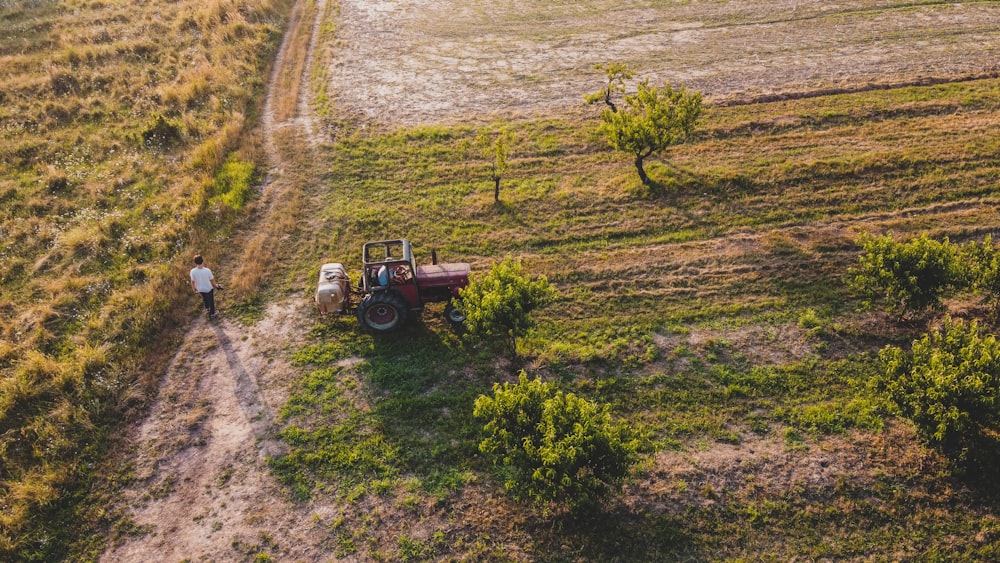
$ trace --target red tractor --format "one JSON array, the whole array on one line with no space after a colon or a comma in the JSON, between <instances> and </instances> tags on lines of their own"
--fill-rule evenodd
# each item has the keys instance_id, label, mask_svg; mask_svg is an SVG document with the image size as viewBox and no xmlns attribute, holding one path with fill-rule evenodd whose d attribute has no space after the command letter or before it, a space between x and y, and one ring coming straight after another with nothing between
<instances>
[{"instance_id":1,"label":"red tractor","mask_svg":"<svg viewBox=\"0 0 1000 563\"><path fill-rule=\"evenodd\" d=\"M363 248L363 269L357 292L361 296L355 311L362 327L374 333L389 333L404 326L410 312L421 312L427 302L447 302L444 315L453 324L460 324L466 319L457 304L459 290L468 285L470 268L468 263L438 264L434 256L431 265L417 266L414 260L410 243L404 239L367 242ZM316 301L321 312L346 312L350 306L350 293L346 274L341 264L326 264L321 269Z\"/></svg>"}]
</instances>

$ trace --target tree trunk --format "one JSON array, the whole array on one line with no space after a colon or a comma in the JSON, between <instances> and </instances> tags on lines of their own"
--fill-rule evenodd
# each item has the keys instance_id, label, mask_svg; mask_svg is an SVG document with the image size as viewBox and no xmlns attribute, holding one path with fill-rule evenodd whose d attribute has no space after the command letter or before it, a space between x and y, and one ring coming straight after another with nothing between
<instances>
[{"instance_id":1,"label":"tree trunk","mask_svg":"<svg viewBox=\"0 0 1000 563\"><path fill-rule=\"evenodd\" d=\"M643 184L648 186L650 182L648 177L644 170L643 165L643 157L637 154L635 161L635 165L640 178Z\"/></svg>"},{"instance_id":2,"label":"tree trunk","mask_svg":"<svg viewBox=\"0 0 1000 563\"><path fill-rule=\"evenodd\" d=\"M499 202L500 201L499 197L500 193L500 186L501 178L499 177L495 177L494 179L495 183L495 187L494 192L495 202Z\"/></svg>"},{"instance_id":3,"label":"tree trunk","mask_svg":"<svg viewBox=\"0 0 1000 563\"><path fill-rule=\"evenodd\" d=\"M612 112L617 112L617 107L613 102L611 98L611 91L609 87L606 91L604 98L605 103L609 106Z\"/></svg>"}]
</instances>

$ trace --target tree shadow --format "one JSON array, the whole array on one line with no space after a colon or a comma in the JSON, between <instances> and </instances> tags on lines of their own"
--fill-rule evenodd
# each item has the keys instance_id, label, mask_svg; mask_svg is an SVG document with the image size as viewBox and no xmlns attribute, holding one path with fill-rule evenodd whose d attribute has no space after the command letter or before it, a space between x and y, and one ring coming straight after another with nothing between
<instances>
[{"instance_id":1,"label":"tree shadow","mask_svg":"<svg viewBox=\"0 0 1000 563\"><path fill-rule=\"evenodd\" d=\"M537 523L537 539L540 543L538 551L547 554L538 560L547 561L577 561L581 559L612 562L698 560L703 560L711 556L706 547L700 545L688 531L688 524L683 516L666 513L654 514L636 512L620 502L608 506L584 512L574 512L562 514L549 522L547 527L541 522Z\"/></svg>"},{"instance_id":2,"label":"tree shadow","mask_svg":"<svg viewBox=\"0 0 1000 563\"><path fill-rule=\"evenodd\" d=\"M985 504L996 505L1000 500L1000 481L996 477L996 469L1000 464L1000 436L993 434L991 435L979 435L970 439L963 445L965 449L964 456L959 456L957 452L945 452L953 459L959 458L952 462L955 478L974 492L979 501Z\"/></svg>"},{"instance_id":3,"label":"tree shadow","mask_svg":"<svg viewBox=\"0 0 1000 563\"><path fill-rule=\"evenodd\" d=\"M525 218L522 209L514 205L503 199L491 202L491 207L494 213L510 222L511 225L519 227L525 227L529 226L529 222Z\"/></svg>"},{"instance_id":4,"label":"tree shadow","mask_svg":"<svg viewBox=\"0 0 1000 563\"><path fill-rule=\"evenodd\" d=\"M709 195L725 198L740 196L758 191L764 187L742 173L725 173L713 175L703 174L693 170L679 166L667 160L657 160L650 167L650 181L646 188L650 198L661 198L669 196L700 195Z\"/></svg>"}]
</instances>

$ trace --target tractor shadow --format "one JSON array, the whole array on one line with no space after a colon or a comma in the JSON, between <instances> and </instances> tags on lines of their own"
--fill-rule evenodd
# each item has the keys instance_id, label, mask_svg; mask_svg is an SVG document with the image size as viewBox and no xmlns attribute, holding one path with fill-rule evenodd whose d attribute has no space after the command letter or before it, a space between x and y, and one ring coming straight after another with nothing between
<instances>
[{"instance_id":1,"label":"tractor shadow","mask_svg":"<svg viewBox=\"0 0 1000 563\"><path fill-rule=\"evenodd\" d=\"M440 317L440 312L426 311L421 318L411 319L402 330L388 335L374 335L371 350L356 367L372 400L370 413L401 456L402 470L417 477L428 492L439 493L456 485L457 476L479 463L478 446L481 424L477 425L472 414L474 401L479 395L489 393L496 375L489 373L489 366L480 363Z\"/></svg>"}]
</instances>

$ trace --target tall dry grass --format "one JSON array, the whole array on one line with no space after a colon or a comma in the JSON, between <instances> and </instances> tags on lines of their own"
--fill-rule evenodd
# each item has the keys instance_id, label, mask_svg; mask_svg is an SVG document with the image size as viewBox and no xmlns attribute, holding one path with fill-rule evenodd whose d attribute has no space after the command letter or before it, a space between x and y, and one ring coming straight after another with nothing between
<instances>
[{"instance_id":1,"label":"tall dry grass","mask_svg":"<svg viewBox=\"0 0 1000 563\"><path fill-rule=\"evenodd\" d=\"M164 3L136 3L123 0L72 2L0 2L0 83L0 281L0 560L57 560L69 556L89 517L79 501L128 410L142 404L155 379L143 367L143 358L159 346L158 332L188 317L190 294L185 282L189 259L211 232L225 231L241 214L216 215L209 207L214 175L230 153L237 149L257 114L267 64L275 50L292 0L182 0Z\"/></svg>"}]
</instances>

